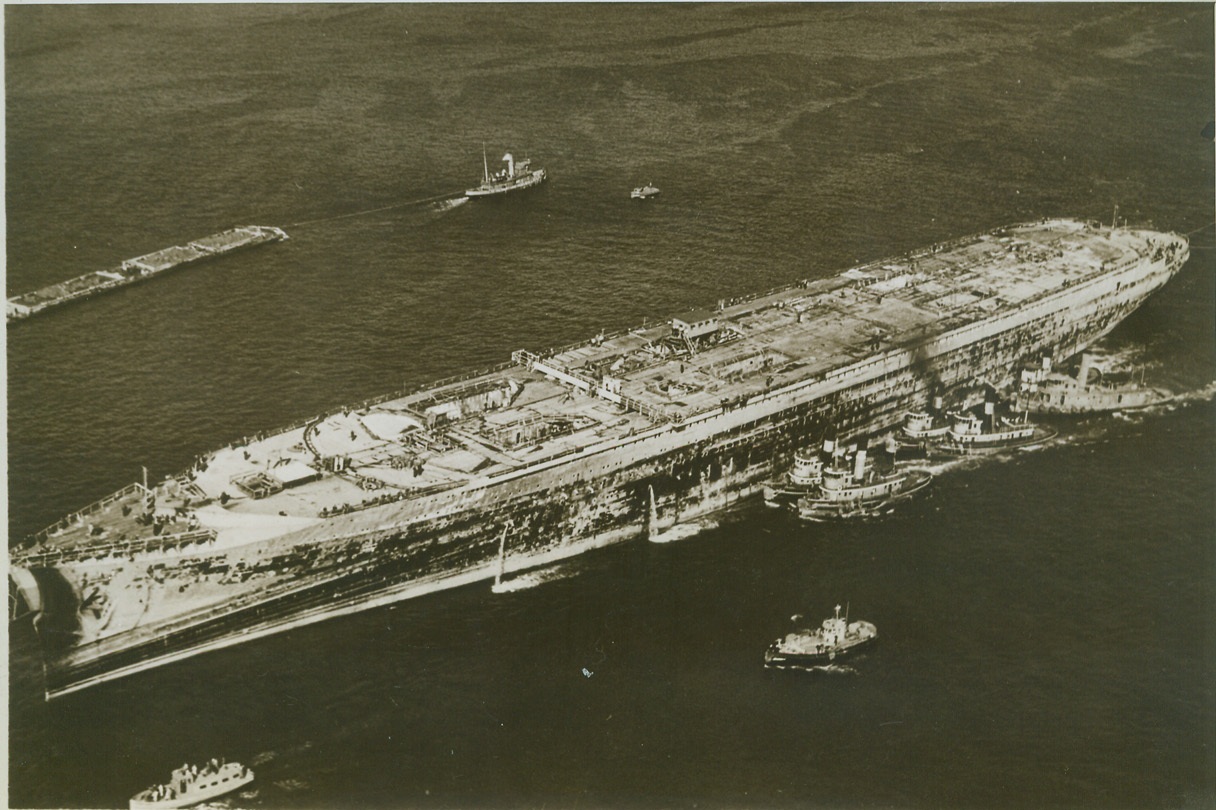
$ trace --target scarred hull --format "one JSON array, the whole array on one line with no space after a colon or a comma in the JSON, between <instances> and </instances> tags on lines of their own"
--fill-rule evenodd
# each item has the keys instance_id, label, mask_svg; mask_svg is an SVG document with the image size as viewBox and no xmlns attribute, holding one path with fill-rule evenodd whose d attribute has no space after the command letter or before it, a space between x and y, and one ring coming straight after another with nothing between
<instances>
[{"instance_id":1,"label":"scarred hull","mask_svg":"<svg viewBox=\"0 0 1216 810\"><path fill-rule=\"evenodd\" d=\"M545 355L517 352L513 363L428 390L387 397L351 408L377 430L396 419L433 420L426 441L445 439L444 424L464 425L446 457L463 458L478 449L487 460L457 481L433 484L407 461L384 471L404 489L383 488L368 473L337 469L338 412L277 433L248 439L208 455L184 476L190 525L173 523L158 536L126 523L99 541L85 532L90 522L149 497L139 487L58 524L11 554L13 583L39 618L46 649L46 685L50 696L296 626L496 576L502 541L507 573L542 565L712 512L754 494L828 426L857 437L889 430L936 391L974 384L975 377L1004 382L1026 358L1045 352L1068 358L1102 336L1173 275L1186 259L1186 242L1173 234L1104 231L1094 225L1055 221L1026 228L1058 229L1074 239L1153 247L1142 255L1127 254L1093 270L1066 268L1068 281L1045 278L1042 289L1018 304L986 310L962 307L949 319L926 309L923 322L903 340L817 362L776 366L751 359L745 342L752 325L785 318L793 335L806 328L799 307L844 300L869 311L881 297L849 276L798 284L728 305L718 317L744 336L665 361L635 347L650 333L634 329ZM230 486L208 470L269 446L278 454L314 454L321 481L303 487L342 483L356 499L316 513L281 517L252 497L222 504L207 487ZM688 392L657 393L644 387L654 368L639 367L633 378L596 380L572 367L572 357L619 350L676 368L720 353L735 365L713 365L737 394L688 405ZM605 415L600 427L556 426L536 444L523 420L471 444L467 417L473 407L494 415L519 408L531 389L573 393L538 401ZM921 261L948 260L952 251L1001 244L1003 230L932 248ZM686 327L689 342L709 319ZM172 494L156 491L162 505Z\"/></svg>"}]
</instances>

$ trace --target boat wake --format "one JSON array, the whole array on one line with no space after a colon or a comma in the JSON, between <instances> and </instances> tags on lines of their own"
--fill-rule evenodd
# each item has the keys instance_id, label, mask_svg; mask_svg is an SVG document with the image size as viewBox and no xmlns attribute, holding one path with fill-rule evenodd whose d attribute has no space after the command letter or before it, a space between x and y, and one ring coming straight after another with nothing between
<instances>
[{"instance_id":1,"label":"boat wake","mask_svg":"<svg viewBox=\"0 0 1216 810\"><path fill-rule=\"evenodd\" d=\"M294 793L310 789L310 784L304 780L293 778L282 780L272 783L277 787L286 792L290 793Z\"/></svg>"},{"instance_id":2,"label":"boat wake","mask_svg":"<svg viewBox=\"0 0 1216 810\"><path fill-rule=\"evenodd\" d=\"M1149 353L1149 345L1140 343L1136 343L1117 348L1096 344L1085 351L1092 359L1092 367L1105 374L1118 373L1126 373L1160 366L1160 362L1150 362L1146 358Z\"/></svg>"},{"instance_id":3,"label":"boat wake","mask_svg":"<svg viewBox=\"0 0 1216 810\"><path fill-rule=\"evenodd\" d=\"M717 528L719 524L714 520L701 520L688 523L677 523L664 530L651 533L648 540L653 543L669 543L689 538L708 530Z\"/></svg>"},{"instance_id":4,"label":"boat wake","mask_svg":"<svg viewBox=\"0 0 1216 810\"><path fill-rule=\"evenodd\" d=\"M1172 406L1182 403L1197 402L1209 402L1216 398L1216 381L1213 381L1200 388L1179 394L1168 403L1164 403L1161 407L1168 409Z\"/></svg>"},{"instance_id":5,"label":"boat wake","mask_svg":"<svg viewBox=\"0 0 1216 810\"><path fill-rule=\"evenodd\" d=\"M263 765L276 759L282 754L291 755L312 749L312 741L306 741L283 752L271 750L258 753L251 761L251 767L257 767Z\"/></svg>"},{"instance_id":6,"label":"boat wake","mask_svg":"<svg viewBox=\"0 0 1216 810\"><path fill-rule=\"evenodd\" d=\"M560 565L535 571L526 572L511 579L502 581L492 586L492 593L509 593L534 588L545 583L572 577L578 573L574 565Z\"/></svg>"},{"instance_id":7,"label":"boat wake","mask_svg":"<svg viewBox=\"0 0 1216 810\"><path fill-rule=\"evenodd\" d=\"M468 202L470 198L463 196L437 201L431 204L432 210L442 213L451 210Z\"/></svg>"},{"instance_id":8,"label":"boat wake","mask_svg":"<svg viewBox=\"0 0 1216 810\"><path fill-rule=\"evenodd\" d=\"M765 668L787 671L816 672L831 675L857 675L860 673L855 668L844 664L811 665L789 664L778 665L768 664Z\"/></svg>"},{"instance_id":9,"label":"boat wake","mask_svg":"<svg viewBox=\"0 0 1216 810\"><path fill-rule=\"evenodd\" d=\"M432 209L439 211L447 211L468 201L460 192L448 192L448 193L386 205L382 206L291 223L290 227L305 226L370 215L387 211L425 205L429 204Z\"/></svg>"}]
</instances>

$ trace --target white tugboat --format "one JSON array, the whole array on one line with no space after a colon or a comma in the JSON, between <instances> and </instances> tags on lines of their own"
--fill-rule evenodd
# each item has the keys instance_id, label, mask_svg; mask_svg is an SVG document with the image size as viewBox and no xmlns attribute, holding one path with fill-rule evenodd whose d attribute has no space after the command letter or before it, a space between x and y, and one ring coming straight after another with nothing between
<instances>
[{"instance_id":1,"label":"white tugboat","mask_svg":"<svg viewBox=\"0 0 1216 810\"><path fill-rule=\"evenodd\" d=\"M834 617L825 619L819 628L797 629L772 642L765 652L764 660L766 668L782 668L788 666L801 666L830 664L840 658L853 653L876 640L878 632L874 624L864 621L849 622L847 615L841 617L841 606L836 604Z\"/></svg>"},{"instance_id":2,"label":"white tugboat","mask_svg":"<svg viewBox=\"0 0 1216 810\"><path fill-rule=\"evenodd\" d=\"M631 199L647 199L655 197L660 193L660 189L649 184L644 186L635 188L631 191Z\"/></svg>"},{"instance_id":3,"label":"white tugboat","mask_svg":"<svg viewBox=\"0 0 1216 810\"><path fill-rule=\"evenodd\" d=\"M867 450L859 449L853 455L837 453L823 470L821 484L810 493L797 500L798 513L802 519L818 521L854 517L866 517L878 514L893 504L906 499L928 486L934 476L926 470L897 465L882 473L874 469L867 463Z\"/></svg>"},{"instance_id":4,"label":"white tugboat","mask_svg":"<svg viewBox=\"0 0 1216 810\"><path fill-rule=\"evenodd\" d=\"M169 808L183 808L223 796L254 781L254 774L250 769L238 763L212 759L203 766L183 765L173 771L168 783L151 786L132 797L129 802L129 810L161 810Z\"/></svg>"},{"instance_id":5,"label":"white tugboat","mask_svg":"<svg viewBox=\"0 0 1216 810\"><path fill-rule=\"evenodd\" d=\"M1020 389L1012 401L1015 408L1029 413L1076 414L1140 409L1166 403L1174 398L1174 394L1162 389L1144 386L1142 376L1138 382L1129 375L1114 375L1125 379L1111 378L1095 367L1091 355L1082 353L1076 377L1053 371L1051 358L1047 355L1043 358L1041 367L1022 370ZM1098 379L1091 382L1091 370Z\"/></svg>"},{"instance_id":6,"label":"white tugboat","mask_svg":"<svg viewBox=\"0 0 1216 810\"><path fill-rule=\"evenodd\" d=\"M506 153L502 160L508 164L507 168L491 174L488 169L485 153L483 147L483 179L480 185L465 192L467 198L495 196L540 185L548 177L544 168L534 169L530 168L530 160L526 159L516 162L511 153Z\"/></svg>"}]
</instances>

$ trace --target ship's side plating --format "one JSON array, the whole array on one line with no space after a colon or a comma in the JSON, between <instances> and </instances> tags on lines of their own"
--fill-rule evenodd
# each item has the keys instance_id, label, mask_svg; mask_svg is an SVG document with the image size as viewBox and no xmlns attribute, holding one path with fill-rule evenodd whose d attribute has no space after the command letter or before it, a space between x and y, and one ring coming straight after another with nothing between
<instances>
[{"instance_id":1,"label":"ship's side plating","mask_svg":"<svg viewBox=\"0 0 1216 810\"><path fill-rule=\"evenodd\" d=\"M664 425L533 468L410 501L376 507L355 518L340 517L300 530L289 552L270 556L209 550L203 545L139 558L148 600L204 580L229 584L229 597L165 622L48 651L47 693L62 693L163 662L343 613L493 576L498 566L499 542L505 531L505 568L510 571L542 564L636 536L649 529L705 514L758 491L761 482L788 463L796 449L817 439L826 425L852 435L874 434L894 426L906 411L922 406L931 391L966 386L980 377L993 384L1005 383L1023 358L1043 353L1068 358L1107 332L1186 262L1186 250L1128 262L1092 280L1065 287L987 319L950 327L911 344L882 347L853 363L674 424ZM82 584L70 566L48 564L19 570L24 592L33 578L48 621L77 614L88 594L97 593L98 579Z\"/></svg>"}]
</instances>

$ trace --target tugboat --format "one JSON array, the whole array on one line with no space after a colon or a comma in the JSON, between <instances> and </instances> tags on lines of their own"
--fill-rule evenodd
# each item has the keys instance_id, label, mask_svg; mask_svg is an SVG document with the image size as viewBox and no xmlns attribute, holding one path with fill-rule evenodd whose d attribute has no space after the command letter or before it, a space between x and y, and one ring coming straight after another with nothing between
<instances>
[{"instance_id":1,"label":"tugboat","mask_svg":"<svg viewBox=\"0 0 1216 810\"><path fill-rule=\"evenodd\" d=\"M488 165L483 146L483 179L480 185L465 192L466 198L494 196L532 187L540 184L548 177L544 168L530 169L530 160L525 159L515 163L512 153L506 153L502 159L508 167L493 174L488 171Z\"/></svg>"},{"instance_id":2,"label":"tugboat","mask_svg":"<svg viewBox=\"0 0 1216 810\"><path fill-rule=\"evenodd\" d=\"M985 418L969 412L951 414L953 422L948 432L939 439L932 442L933 449L951 455L971 455L989 453L1039 443L1053 438L1058 431L1031 423L1027 414L996 417L994 402L985 402L984 407Z\"/></svg>"},{"instance_id":3,"label":"tugboat","mask_svg":"<svg viewBox=\"0 0 1216 810\"><path fill-rule=\"evenodd\" d=\"M765 504L771 507L782 507L789 506L799 498L817 491L822 481L824 465L823 457L831 457L836 446L833 439L824 439L822 454L810 449L799 449L795 454L794 464L791 470L782 478L767 482L762 486Z\"/></svg>"},{"instance_id":4,"label":"tugboat","mask_svg":"<svg viewBox=\"0 0 1216 810\"><path fill-rule=\"evenodd\" d=\"M238 763L212 759L202 767L184 764L173 771L168 783L151 786L132 797L129 802L129 810L163 810L169 808L183 808L228 794L254 781L254 774L250 769Z\"/></svg>"},{"instance_id":5,"label":"tugboat","mask_svg":"<svg viewBox=\"0 0 1216 810\"><path fill-rule=\"evenodd\" d=\"M839 658L853 653L876 640L878 634L874 624L863 621L849 622L847 616L841 617L841 606L836 604L834 617L825 619L819 628L797 629L772 642L766 650L764 660L766 668L783 668L787 666L801 666L831 664Z\"/></svg>"},{"instance_id":6,"label":"tugboat","mask_svg":"<svg viewBox=\"0 0 1216 810\"><path fill-rule=\"evenodd\" d=\"M644 186L635 188L631 192L631 199L648 199L657 196L661 190L649 184Z\"/></svg>"},{"instance_id":7,"label":"tugboat","mask_svg":"<svg viewBox=\"0 0 1216 810\"><path fill-rule=\"evenodd\" d=\"M1137 409L1167 403L1175 396L1164 389L1145 387L1142 379L1138 384L1133 378L1120 381L1109 378L1093 366L1093 357L1088 354L1081 354L1078 371L1075 377L1053 371L1051 357L1044 356L1041 367L1022 370L1020 391L1013 399L1014 408L1028 413L1073 414ZM1098 375L1098 381L1090 382L1091 369Z\"/></svg>"},{"instance_id":8,"label":"tugboat","mask_svg":"<svg viewBox=\"0 0 1216 810\"><path fill-rule=\"evenodd\" d=\"M859 449L852 455L837 453L823 470L821 483L813 491L797 500L797 509L801 519L817 521L854 517L869 517L880 513L886 508L909 497L928 486L933 477L929 471L896 465L886 472L880 472L867 465L867 450Z\"/></svg>"},{"instance_id":9,"label":"tugboat","mask_svg":"<svg viewBox=\"0 0 1216 810\"><path fill-rule=\"evenodd\" d=\"M931 408L923 411L906 413L904 423L898 433L888 438L886 450L895 458L912 456L921 457L927 456L932 442L944 436L950 429L950 422L943 415L942 397L938 396L933 399Z\"/></svg>"}]
</instances>

